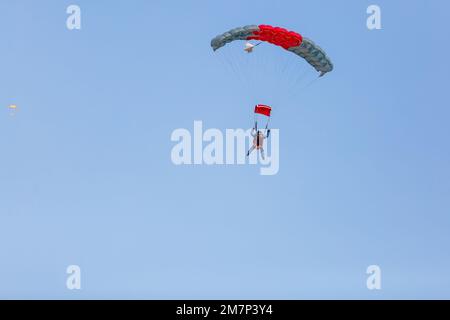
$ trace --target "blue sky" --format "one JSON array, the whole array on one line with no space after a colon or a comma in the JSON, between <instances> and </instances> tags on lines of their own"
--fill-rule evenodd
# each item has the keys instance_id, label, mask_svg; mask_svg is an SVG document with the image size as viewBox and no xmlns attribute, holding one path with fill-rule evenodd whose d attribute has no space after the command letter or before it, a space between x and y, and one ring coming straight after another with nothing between
<instances>
[{"instance_id":1,"label":"blue sky","mask_svg":"<svg viewBox=\"0 0 450 320\"><path fill-rule=\"evenodd\" d=\"M3 0L0 4L0 53L0 131L0 298L101 298L150 299L243 298L265 299L352 298L369 299L450 298L450 233L450 172L448 88L449 60L448 25L450 6L446 1L215 1L23 1ZM280 172L275 176L261 176L257 166L174 166L170 159L172 131L178 128L192 129L194 120L202 120L205 128L250 128L252 100L209 47L210 39L223 31L246 24L273 24L296 30L320 44L334 61L335 70L291 98L279 95L272 126L280 129ZM76 2L82 9L82 31L69 31L66 27L66 7ZM65 287L67 265L78 264L82 271L82 290L72 292ZM366 7L374 2L382 9L382 30L369 31L366 26ZM371 291L366 288L366 267L375 263L382 269L382 291ZM14 103L20 108L14 117L9 116L7 106Z\"/></svg>"}]
</instances>

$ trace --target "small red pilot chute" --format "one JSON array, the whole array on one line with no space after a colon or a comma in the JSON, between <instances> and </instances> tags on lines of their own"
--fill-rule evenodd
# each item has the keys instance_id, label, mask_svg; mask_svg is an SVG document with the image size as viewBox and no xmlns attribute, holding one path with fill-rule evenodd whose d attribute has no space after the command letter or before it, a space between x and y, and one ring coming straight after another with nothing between
<instances>
[{"instance_id":1,"label":"small red pilot chute","mask_svg":"<svg viewBox=\"0 0 450 320\"><path fill-rule=\"evenodd\" d=\"M255 106L255 111L254 109L255 114L259 114L266 115L264 116L270 117L271 113L271 107L267 105L259 104Z\"/></svg>"}]
</instances>

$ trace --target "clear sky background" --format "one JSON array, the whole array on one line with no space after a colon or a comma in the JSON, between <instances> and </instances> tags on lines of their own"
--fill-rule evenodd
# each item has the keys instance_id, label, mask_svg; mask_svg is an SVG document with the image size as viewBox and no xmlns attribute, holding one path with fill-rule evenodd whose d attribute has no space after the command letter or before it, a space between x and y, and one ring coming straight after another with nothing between
<instances>
[{"instance_id":1,"label":"clear sky background","mask_svg":"<svg viewBox=\"0 0 450 320\"><path fill-rule=\"evenodd\" d=\"M345 298L450 298L450 175L448 79L450 68L449 22L450 8L448 1L143 1L62 1L0 0L0 149L0 298L140 298L192 299L201 298L272 299ZM258 166L174 166L170 158L172 130L179 128L192 129L194 120L202 120L205 128L250 128L252 101L236 84L235 76L224 68L209 46L211 38L231 28L248 24L274 24L300 32L323 46L333 61L336 69L291 99L279 99L272 125L280 130L280 172L273 176L260 176ZM82 9L82 31L69 31L66 27L66 7L76 2ZM366 26L366 6L375 3L382 9L382 30L369 31ZM82 290L72 292L66 288L66 268L73 263L82 269ZM382 269L382 291L371 291L366 288L366 268L374 263ZM7 106L14 103L20 108L11 118Z\"/></svg>"}]
</instances>

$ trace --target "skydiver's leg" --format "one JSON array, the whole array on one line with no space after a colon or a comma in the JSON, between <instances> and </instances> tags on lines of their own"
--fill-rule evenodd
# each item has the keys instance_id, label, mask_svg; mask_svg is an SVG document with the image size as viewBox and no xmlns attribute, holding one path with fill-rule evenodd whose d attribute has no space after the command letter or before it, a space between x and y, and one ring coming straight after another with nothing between
<instances>
[{"instance_id":1,"label":"skydiver's leg","mask_svg":"<svg viewBox=\"0 0 450 320\"><path fill-rule=\"evenodd\" d=\"M260 150L262 159L265 160L265 157L264 150L261 146Z\"/></svg>"},{"instance_id":2,"label":"skydiver's leg","mask_svg":"<svg viewBox=\"0 0 450 320\"><path fill-rule=\"evenodd\" d=\"M248 156L249 156L251 152L255 149L255 146L254 145L248 150L247 155Z\"/></svg>"}]
</instances>

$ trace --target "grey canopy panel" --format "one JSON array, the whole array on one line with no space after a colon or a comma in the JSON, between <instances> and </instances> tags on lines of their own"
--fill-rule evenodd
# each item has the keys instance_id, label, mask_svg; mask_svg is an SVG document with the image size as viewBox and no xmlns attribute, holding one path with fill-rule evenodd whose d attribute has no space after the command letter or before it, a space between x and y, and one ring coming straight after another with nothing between
<instances>
[{"instance_id":1,"label":"grey canopy panel","mask_svg":"<svg viewBox=\"0 0 450 320\"><path fill-rule=\"evenodd\" d=\"M226 44L236 40L247 40L255 31L259 31L259 27L256 25L251 25L237 28L235 28L216 37L211 41L211 46L214 51L226 45Z\"/></svg>"},{"instance_id":2,"label":"grey canopy panel","mask_svg":"<svg viewBox=\"0 0 450 320\"><path fill-rule=\"evenodd\" d=\"M302 43L298 46L289 48L288 50L298 55L303 58L319 72L321 72L321 76L322 75L333 70L333 65L331 61L323 50L317 45L312 41L307 38L303 38Z\"/></svg>"}]
</instances>

